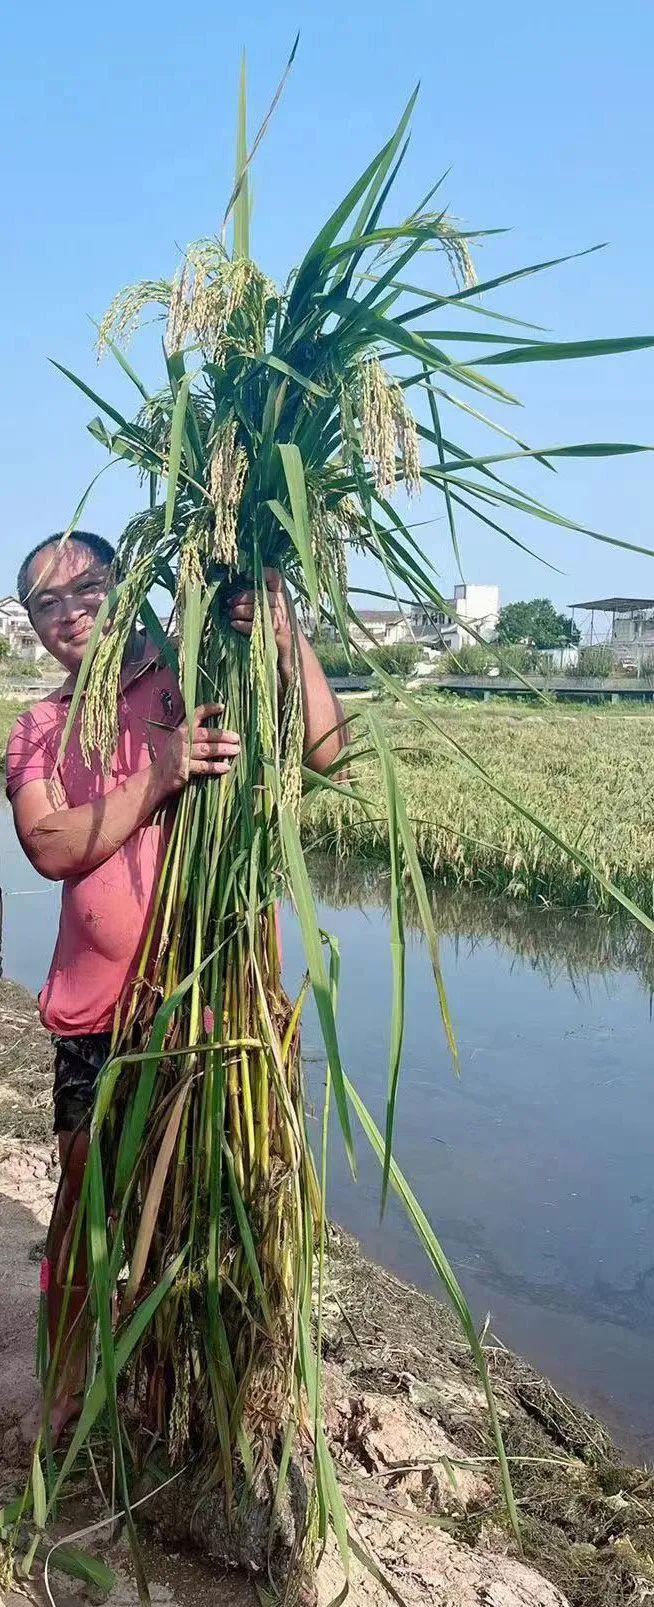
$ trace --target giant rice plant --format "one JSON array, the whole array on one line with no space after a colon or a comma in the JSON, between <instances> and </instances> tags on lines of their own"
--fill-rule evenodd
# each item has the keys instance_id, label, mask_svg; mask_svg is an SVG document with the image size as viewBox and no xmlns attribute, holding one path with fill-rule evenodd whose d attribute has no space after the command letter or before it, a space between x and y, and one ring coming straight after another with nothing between
<instances>
[{"instance_id":1,"label":"giant rice plant","mask_svg":"<svg viewBox=\"0 0 654 1607\"><path fill-rule=\"evenodd\" d=\"M139 618L178 673L189 718L199 702L222 701L227 723L241 733L242 753L229 779L187 787L176 810L155 915L142 955L139 984L123 1005L97 1097L87 1172L69 1267L85 1239L90 1276L86 1387L82 1412L64 1455L55 1461L44 1428L34 1453L31 1495L35 1524L32 1557L73 1467L103 1415L110 1436L119 1502L127 1509L142 1599L148 1599L130 1507L137 1475L183 1471L192 1506L211 1496L242 1541L241 1554L283 1590L307 1573L331 1523L347 1570L347 1519L321 1420L320 1316L324 1282L326 1146L330 1102L354 1170L353 1116L380 1159L382 1203L389 1185L398 1192L462 1321L485 1385L511 1522L517 1518L482 1346L457 1280L392 1156L393 1117L401 1062L404 1003L403 882L410 882L431 952L437 998L453 1052L433 920L409 821L382 726L373 715L357 724L350 746L351 776L316 776L305 768L299 675L281 705L264 571L276 566L301 612L331 622L348 652L354 608L346 572L352 547L379 566L381 591L440 612L445 606L432 567L393 498L397 488L414 498L424 482L440 492L454 548L461 506L497 531L505 508L571 526L504 477L505 459L611 453L612 445L531 451L497 424L510 450L473 457L450 438L445 418L512 401L493 374L512 365L651 346L650 337L558 345L537 338L485 305L482 294L535 268L476 285L468 236L452 222L434 190L406 217L388 223L395 179L406 154L413 96L396 128L325 224L284 286L276 286L249 255L249 164L263 129L247 153L244 80L241 85L235 182L220 233L189 246L172 274L120 292L99 326L99 348L112 354L136 387L136 412L131 419L64 368L99 411L88 427L114 463L132 464L151 495L122 535L115 586L97 621L68 719L81 718L84 743L109 761L115 740L115 695L124 647ZM357 754L377 752L389 825L393 978L385 1133L381 1136L341 1065L336 1028L339 952L318 925L298 830L304 784L354 795ZM308 1139L299 1044L301 1007L308 987L314 994L326 1049L327 1081L320 1162L316 1172ZM297 1000L284 995L275 927L275 903L286 896L295 904L305 945L307 980ZM123 354L126 338L152 309L162 318L164 362L161 388L151 395ZM224 604L236 577L247 576L257 597L250 645L230 631ZM303 1493L284 1567L275 1537L298 1472ZM171 595L176 629L164 637L149 598L162 585ZM248 1556L248 1517L264 1510L269 1538ZM57 1354L47 1357L41 1344L46 1406L56 1379ZM415 260L422 262L426 289L414 284Z\"/></svg>"}]
</instances>

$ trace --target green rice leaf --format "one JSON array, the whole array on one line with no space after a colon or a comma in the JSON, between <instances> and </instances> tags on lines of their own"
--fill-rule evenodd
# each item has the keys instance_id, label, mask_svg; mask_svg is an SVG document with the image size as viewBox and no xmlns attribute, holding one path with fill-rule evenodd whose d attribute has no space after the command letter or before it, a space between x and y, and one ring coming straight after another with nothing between
<instances>
[{"instance_id":1,"label":"green rice leaf","mask_svg":"<svg viewBox=\"0 0 654 1607\"><path fill-rule=\"evenodd\" d=\"M144 599L140 604L139 612L147 634L159 650L164 661L175 677L179 678L179 656L173 640L166 632L148 599Z\"/></svg>"},{"instance_id":2,"label":"green rice leaf","mask_svg":"<svg viewBox=\"0 0 654 1607\"><path fill-rule=\"evenodd\" d=\"M188 583L185 588L183 603L183 692L186 720L192 730L195 713L197 694L198 661L205 611L200 585L196 583Z\"/></svg>"},{"instance_id":3,"label":"green rice leaf","mask_svg":"<svg viewBox=\"0 0 654 1607\"><path fill-rule=\"evenodd\" d=\"M116 1584L116 1573L101 1558L95 1557L74 1546L57 1544L48 1554L52 1565L68 1576L82 1580L107 1596Z\"/></svg>"},{"instance_id":4,"label":"green rice leaf","mask_svg":"<svg viewBox=\"0 0 654 1607\"><path fill-rule=\"evenodd\" d=\"M54 359L49 359L52 365L67 378L128 434L133 434L136 440L140 436L134 425L130 424L120 412L102 398L79 377L72 371Z\"/></svg>"},{"instance_id":5,"label":"green rice leaf","mask_svg":"<svg viewBox=\"0 0 654 1607\"><path fill-rule=\"evenodd\" d=\"M543 361L564 361L583 358L621 354L651 348L654 344L654 335L580 341L527 344L486 356L482 354L471 359L474 364L491 365L525 363Z\"/></svg>"},{"instance_id":6,"label":"green rice leaf","mask_svg":"<svg viewBox=\"0 0 654 1607\"><path fill-rule=\"evenodd\" d=\"M456 484L466 491L471 497L513 508L545 522L586 535L599 542L654 557L654 548L650 548L599 532L567 518L524 493L522 495L503 489L499 482L495 485L482 486L472 481L456 479ZM439 471L423 467L422 476L427 482L438 485L442 483Z\"/></svg>"},{"instance_id":7,"label":"green rice leaf","mask_svg":"<svg viewBox=\"0 0 654 1607\"><path fill-rule=\"evenodd\" d=\"M346 1578L349 1576L349 1554L346 1510L338 1484L332 1459L321 1422L319 1422L314 1446L316 1462L316 1475L321 1494L332 1522ZM317 1373L306 1316L302 1311L299 1315L299 1342L300 1362L312 1419L316 1421L319 1415L319 1406L317 1398Z\"/></svg>"},{"instance_id":8,"label":"green rice leaf","mask_svg":"<svg viewBox=\"0 0 654 1607\"><path fill-rule=\"evenodd\" d=\"M560 567L553 564L540 553L519 540L514 534L490 518L456 492L450 489L451 498L457 505L462 507L481 523L500 534L505 539L554 573L563 574L564 572Z\"/></svg>"},{"instance_id":9,"label":"green rice leaf","mask_svg":"<svg viewBox=\"0 0 654 1607\"><path fill-rule=\"evenodd\" d=\"M233 204L234 257L249 257L249 233L250 211L247 145L246 59L244 51L241 60L237 122L235 181L235 196Z\"/></svg>"},{"instance_id":10,"label":"green rice leaf","mask_svg":"<svg viewBox=\"0 0 654 1607\"><path fill-rule=\"evenodd\" d=\"M463 470L486 467L488 465L534 457L543 460L555 457L585 458L606 457L635 454L654 450L652 444L616 443L603 443L582 443L578 445L542 447L536 449L525 447L518 452L470 457L463 456L453 461L444 460L439 466L443 476L455 476ZM439 471L434 468L429 471L435 477ZM424 429L420 431L424 435L429 434Z\"/></svg>"},{"instance_id":11,"label":"green rice leaf","mask_svg":"<svg viewBox=\"0 0 654 1607\"><path fill-rule=\"evenodd\" d=\"M240 193L242 181L263 138L280 98L295 57L300 36L297 32L286 66L266 114L253 142L251 150L247 153L247 136L245 110L245 52L242 59L243 99L243 128L241 141L240 116L237 132L237 142L242 148L242 160L237 154L237 178L224 215L222 227L223 237L225 232L227 223ZM248 224L251 218L251 201L248 207Z\"/></svg>"},{"instance_id":12,"label":"green rice leaf","mask_svg":"<svg viewBox=\"0 0 654 1607\"><path fill-rule=\"evenodd\" d=\"M457 534L453 503L448 482L444 481L443 487L451 542L459 574L463 581L463 574ZM439 415L433 388L429 383L428 375L425 371L425 384L428 396L428 400L438 452L440 467L444 466L445 459Z\"/></svg>"},{"instance_id":13,"label":"green rice leaf","mask_svg":"<svg viewBox=\"0 0 654 1607\"><path fill-rule=\"evenodd\" d=\"M320 275L323 257L332 245L346 221L358 203L369 189L379 171L385 163L391 142L387 141L383 146L329 218L314 240L300 265L289 301L288 317L295 315L300 304Z\"/></svg>"},{"instance_id":14,"label":"green rice leaf","mask_svg":"<svg viewBox=\"0 0 654 1607\"><path fill-rule=\"evenodd\" d=\"M291 813L285 807L281 813L281 828L286 862L291 886L301 928L306 958L334 1088L334 1095L345 1147L352 1172L356 1176L356 1166L338 1039L330 989L326 972L314 902L297 828Z\"/></svg>"},{"instance_id":15,"label":"green rice leaf","mask_svg":"<svg viewBox=\"0 0 654 1607\"><path fill-rule=\"evenodd\" d=\"M369 724L372 740L380 761L385 796L390 858L390 911L391 923L390 940L393 976L393 989L389 1052L388 1083L386 1114L386 1130L381 1199L381 1215L385 1209L394 1130L394 1120L404 1032L405 992L405 944L403 918L399 831L397 807L398 788L390 751L381 727L374 715L369 714Z\"/></svg>"},{"instance_id":16,"label":"green rice leaf","mask_svg":"<svg viewBox=\"0 0 654 1607\"><path fill-rule=\"evenodd\" d=\"M262 364L283 374L311 394L321 398L329 397L329 391L271 352L262 359Z\"/></svg>"},{"instance_id":17,"label":"green rice leaf","mask_svg":"<svg viewBox=\"0 0 654 1607\"><path fill-rule=\"evenodd\" d=\"M21 1496L5 1503L0 1509L0 1536L4 1539L9 1528L20 1521L24 1513L33 1507L31 1485L26 1485Z\"/></svg>"},{"instance_id":18,"label":"green rice leaf","mask_svg":"<svg viewBox=\"0 0 654 1607\"><path fill-rule=\"evenodd\" d=\"M406 864L410 877L423 930L428 946L437 992L441 1018L456 1074L460 1071L457 1045L451 1018L439 956L438 943L429 895L419 860L413 832L409 822L404 798L401 789L396 789L396 808L397 824Z\"/></svg>"},{"instance_id":19,"label":"green rice leaf","mask_svg":"<svg viewBox=\"0 0 654 1607\"><path fill-rule=\"evenodd\" d=\"M195 409L193 395L189 388L186 407L182 439L183 454L194 476L202 476L205 466L205 450ZM184 352L167 353L164 346L164 356L174 403L177 399L180 387L184 379L186 370Z\"/></svg>"},{"instance_id":20,"label":"green rice leaf","mask_svg":"<svg viewBox=\"0 0 654 1607\"><path fill-rule=\"evenodd\" d=\"M149 400L149 394L145 386L130 364L123 350L106 334L102 343L111 353L115 360L146 402ZM96 321L92 319L95 328L99 332L100 326Z\"/></svg>"},{"instance_id":21,"label":"green rice leaf","mask_svg":"<svg viewBox=\"0 0 654 1607\"><path fill-rule=\"evenodd\" d=\"M113 1447L118 1470L118 1479L131 1545L139 1598L143 1604L149 1604L149 1595L141 1551L131 1510L129 1488L117 1397L117 1351L115 1347L112 1325L112 1294L109 1276L109 1255L107 1241L105 1194L99 1143L96 1137L90 1144L87 1166L89 1173L89 1239L97 1322L99 1332L102 1367L101 1377L104 1387Z\"/></svg>"},{"instance_id":22,"label":"green rice leaf","mask_svg":"<svg viewBox=\"0 0 654 1607\"><path fill-rule=\"evenodd\" d=\"M195 377L194 373L189 372L184 374L179 386L179 390L175 402L172 418L165 513L164 536L168 536L171 530L174 516L175 504L182 452L182 447L190 385Z\"/></svg>"},{"instance_id":23,"label":"green rice leaf","mask_svg":"<svg viewBox=\"0 0 654 1607\"><path fill-rule=\"evenodd\" d=\"M291 506L292 521L285 526L291 535L299 555L311 603L317 613L319 609L318 581L312 545L305 477L301 454L296 444L280 444L278 448L283 468ZM279 519L278 503L273 503L273 510Z\"/></svg>"},{"instance_id":24,"label":"green rice leaf","mask_svg":"<svg viewBox=\"0 0 654 1607\"><path fill-rule=\"evenodd\" d=\"M45 1484L37 1447L33 1453L31 1476L32 1497L34 1518L37 1527L41 1532L45 1528L47 1513L47 1498Z\"/></svg>"},{"instance_id":25,"label":"green rice leaf","mask_svg":"<svg viewBox=\"0 0 654 1607\"><path fill-rule=\"evenodd\" d=\"M394 133L387 145L383 155L376 168L353 228L352 234L353 240L365 232L388 173L409 125L418 95L420 86L417 84L409 99Z\"/></svg>"},{"instance_id":26,"label":"green rice leaf","mask_svg":"<svg viewBox=\"0 0 654 1607\"><path fill-rule=\"evenodd\" d=\"M477 283L473 286L464 288L450 298L455 302L465 302L469 299L525 277L533 275L606 249L606 242L582 250L527 266Z\"/></svg>"},{"instance_id":27,"label":"green rice leaf","mask_svg":"<svg viewBox=\"0 0 654 1607\"><path fill-rule=\"evenodd\" d=\"M174 1284L185 1261L187 1252L185 1247L168 1266L158 1285L138 1306L129 1322L116 1337L115 1352L115 1373L118 1377L128 1361L138 1342L149 1326L155 1313ZM106 1402L107 1388L104 1374L100 1372L86 1392L82 1409L65 1456L60 1467L55 1487L50 1499L49 1510L53 1506L68 1474Z\"/></svg>"},{"instance_id":28,"label":"green rice leaf","mask_svg":"<svg viewBox=\"0 0 654 1607\"><path fill-rule=\"evenodd\" d=\"M507 1509L515 1536L522 1550L519 1521L497 1410L483 1347L479 1341L471 1312L454 1272L425 1214L396 1162L392 1158L389 1171L390 1183L404 1206L407 1216L456 1311L476 1361L486 1396L499 1463ZM385 1144L371 1116L350 1080L346 1077L345 1082L347 1093L366 1136L379 1161L383 1163Z\"/></svg>"},{"instance_id":29,"label":"green rice leaf","mask_svg":"<svg viewBox=\"0 0 654 1607\"><path fill-rule=\"evenodd\" d=\"M71 518L66 528L66 536L77 529L78 525L87 502L99 478L113 465L110 463L104 465L93 477L78 502Z\"/></svg>"},{"instance_id":30,"label":"green rice leaf","mask_svg":"<svg viewBox=\"0 0 654 1607\"><path fill-rule=\"evenodd\" d=\"M407 1601L396 1587L391 1578L380 1566L369 1550L365 1547L355 1535L350 1532L347 1537L350 1549L371 1576L384 1590L397 1605L397 1607L408 1607Z\"/></svg>"},{"instance_id":31,"label":"green rice leaf","mask_svg":"<svg viewBox=\"0 0 654 1607\"><path fill-rule=\"evenodd\" d=\"M213 949L160 1005L153 1022L147 1049L140 1057L143 1067L137 1086L133 1102L126 1115L121 1135L116 1168L116 1193L122 1195L132 1174L154 1092L159 1061L162 1054L165 1037L170 1023L182 1000L218 953L218 949Z\"/></svg>"},{"instance_id":32,"label":"green rice leaf","mask_svg":"<svg viewBox=\"0 0 654 1607\"><path fill-rule=\"evenodd\" d=\"M242 1246L249 1271L266 1323L272 1335L272 1323L269 1305L262 1278L250 1225L242 1196L237 1182L232 1152L226 1139L223 1135L222 1146L227 1166L228 1179Z\"/></svg>"},{"instance_id":33,"label":"green rice leaf","mask_svg":"<svg viewBox=\"0 0 654 1607\"><path fill-rule=\"evenodd\" d=\"M524 451L529 451L528 444L489 416L476 409L467 401L440 387L431 386L426 376L423 381L425 388L433 393L440 396L447 402L475 418L493 431L513 441ZM543 458L544 467L553 468Z\"/></svg>"}]
</instances>

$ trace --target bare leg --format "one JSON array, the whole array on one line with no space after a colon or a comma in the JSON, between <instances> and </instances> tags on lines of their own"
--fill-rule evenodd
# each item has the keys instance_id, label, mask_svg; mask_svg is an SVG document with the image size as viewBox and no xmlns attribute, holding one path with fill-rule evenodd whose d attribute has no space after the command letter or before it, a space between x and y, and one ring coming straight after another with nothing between
<instances>
[{"instance_id":1,"label":"bare leg","mask_svg":"<svg viewBox=\"0 0 654 1607\"><path fill-rule=\"evenodd\" d=\"M64 1132L59 1133L59 1154L62 1171L62 1181L52 1217L48 1239L49 1281L47 1295L50 1356L55 1353L76 1225L77 1213L89 1146L88 1133L81 1131L76 1133ZM82 1242L79 1248L68 1298L64 1328L59 1345L56 1386L50 1414L50 1427L55 1440L71 1418L78 1414L85 1370L84 1311L87 1289L86 1244Z\"/></svg>"},{"instance_id":2,"label":"bare leg","mask_svg":"<svg viewBox=\"0 0 654 1607\"><path fill-rule=\"evenodd\" d=\"M62 1180L52 1216L48 1238L49 1279L47 1289L48 1325L50 1355L54 1355L65 1293L70 1257L75 1231L77 1212L89 1146L88 1133L63 1132L59 1134L59 1154L62 1171ZM87 1291L86 1245L82 1243L79 1249L67 1306L65 1325L59 1347L56 1385L50 1413L50 1429L55 1442L68 1421L79 1413L85 1366L85 1320L84 1309ZM21 1422L21 1437L28 1445L34 1442L42 1423L43 1403L40 1399Z\"/></svg>"},{"instance_id":3,"label":"bare leg","mask_svg":"<svg viewBox=\"0 0 654 1607\"><path fill-rule=\"evenodd\" d=\"M52 1219L48 1242L50 1269L48 1293L48 1324L51 1356L56 1346L80 1196L89 1147L88 1133L81 1131L74 1134L63 1132L59 1134L59 1153L62 1170L62 1183ZM79 1248L66 1310L65 1327L60 1341L55 1395L51 1413L51 1427L55 1439L70 1418L78 1412L85 1371L84 1310L87 1293L86 1244L82 1242Z\"/></svg>"}]
</instances>

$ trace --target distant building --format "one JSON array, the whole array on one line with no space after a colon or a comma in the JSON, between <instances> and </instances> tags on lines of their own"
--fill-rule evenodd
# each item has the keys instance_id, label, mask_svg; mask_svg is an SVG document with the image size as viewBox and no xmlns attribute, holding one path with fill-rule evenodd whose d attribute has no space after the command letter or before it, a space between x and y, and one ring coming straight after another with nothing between
<instances>
[{"instance_id":1,"label":"distant building","mask_svg":"<svg viewBox=\"0 0 654 1607\"><path fill-rule=\"evenodd\" d=\"M580 626L582 639L587 645L604 644L610 646L618 665L640 670L642 662L654 658L654 599L622 597L615 596L570 605L575 623ZM581 614L581 620L577 619L577 614Z\"/></svg>"},{"instance_id":2,"label":"distant building","mask_svg":"<svg viewBox=\"0 0 654 1607\"><path fill-rule=\"evenodd\" d=\"M30 662L36 662L45 656L46 651L39 639L31 623L27 611L17 598L10 595L0 599L0 634L9 643L9 651L15 656Z\"/></svg>"},{"instance_id":3,"label":"distant building","mask_svg":"<svg viewBox=\"0 0 654 1607\"><path fill-rule=\"evenodd\" d=\"M457 619L452 620L449 614L437 610L433 611L415 607L411 609L411 621L416 640L423 645L456 653L463 645L472 644L480 636L486 641L490 641L496 633L500 610L500 593L498 585L490 584L461 583L455 586L453 599L448 601Z\"/></svg>"},{"instance_id":4,"label":"distant building","mask_svg":"<svg viewBox=\"0 0 654 1607\"><path fill-rule=\"evenodd\" d=\"M500 609L500 594L498 585L459 584L455 588L450 607L458 617L454 622L446 612L409 605L403 610L360 608L358 614L361 624L352 624L350 634L354 647L367 648L374 644L388 646L406 642L415 642L426 651L458 650L462 645L476 641L475 634L491 641L497 629ZM324 637L336 636L336 630L323 624L320 631Z\"/></svg>"},{"instance_id":5,"label":"distant building","mask_svg":"<svg viewBox=\"0 0 654 1607\"><path fill-rule=\"evenodd\" d=\"M372 645L370 638L373 637L376 645L394 645L400 642L408 642L414 640L415 634L410 611L403 613L399 611L360 609L358 613L362 625L352 624L350 633L352 641L356 647L366 648Z\"/></svg>"},{"instance_id":6,"label":"distant building","mask_svg":"<svg viewBox=\"0 0 654 1607\"><path fill-rule=\"evenodd\" d=\"M577 645L565 645L538 649L539 659L548 659L554 670L565 670L575 667L579 660L579 649Z\"/></svg>"}]
</instances>

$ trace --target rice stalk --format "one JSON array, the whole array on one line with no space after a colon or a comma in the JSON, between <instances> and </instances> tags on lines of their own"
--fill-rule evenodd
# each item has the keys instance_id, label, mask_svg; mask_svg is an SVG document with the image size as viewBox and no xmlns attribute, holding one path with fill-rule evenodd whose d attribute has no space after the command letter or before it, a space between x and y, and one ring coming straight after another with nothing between
<instances>
[{"instance_id":1,"label":"rice stalk","mask_svg":"<svg viewBox=\"0 0 654 1607\"><path fill-rule=\"evenodd\" d=\"M576 527L460 448L444 447L435 464L421 464L417 440L444 442L416 419L427 378L506 406L511 394L486 373L488 365L581 358L654 344L652 337L557 344L497 335L499 351L461 363L460 339L474 341L478 317L499 318L475 303L470 327L456 322L466 312L473 271L465 235L423 204L397 226L386 222L386 206L401 162L412 105L321 230L282 291L249 257L248 151L242 77L230 252L218 237L190 245L171 276L119 293L100 324L99 347L116 355L152 303L166 320L166 374L154 399L136 377L140 410L132 422L82 380L64 370L103 414L91 431L106 451L151 481L151 506L131 520L119 547L117 581L95 625L64 733L82 716L86 751L111 760L119 670L137 614L154 630L150 591L163 585L177 613L178 642L162 644L178 667L188 716L210 693L243 743L229 778L188 786L168 818L165 860L136 981L120 1004L110 1060L101 1075L69 1275L83 1234L90 1259L88 1361L83 1412L60 1464L40 1460L48 1434L37 1441L31 1489L38 1532L50 1522L55 1501L105 1407L127 1510L134 1481L151 1465L187 1466L191 1508L210 1494L241 1543L243 1561L285 1589L332 1525L348 1572L347 1519L321 1420L320 1367L311 1336L315 1243L324 1245L325 1161L318 1181L307 1132L299 1033L305 989L294 1003L284 992L276 932L276 903L286 894L295 903L327 1058L330 1098L350 1166L357 1168L350 1109L354 1108L382 1162L383 1183L398 1190L471 1343L483 1378L510 1517L519 1544L518 1521L483 1353L467 1304L435 1237L392 1160L393 1118L400 1077L404 1002L402 887L410 879L432 954L437 1003L450 1036L431 914L391 752L378 727L372 730L385 775L384 822L392 846L395 967L393 1046L383 1141L346 1078L338 1045L333 948L329 970L299 834L303 779L320 760L306 751L297 637L292 682L281 700L264 571L277 567L297 605L337 633L349 654L354 611L347 590L347 553L352 548L381 568L384 586L430 610L447 609L430 563L389 497L397 485L414 495L423 481L447 502L453 541L454 481L484 524L488 500L566 527ZM230 631L226 606L235 579L255 591L254 630L249 644ZM440 252L455 270L455 287L418 289L404 277L414 257L432 268ZM291 1462L305 1484L290 1554L278 1531ZM312 776L312 788L357 808L358 793L327 772ZM271 1531L262 1553L246 1515L264 1507ZM434 337L421 321L435 304L453 326ZM43 1369L46 1401L53 1396L58 1347ZM617 448L585 445L568 452L601 457ZM402 692L419 722L425 712Z\"/></svg>"}]
</instances>

